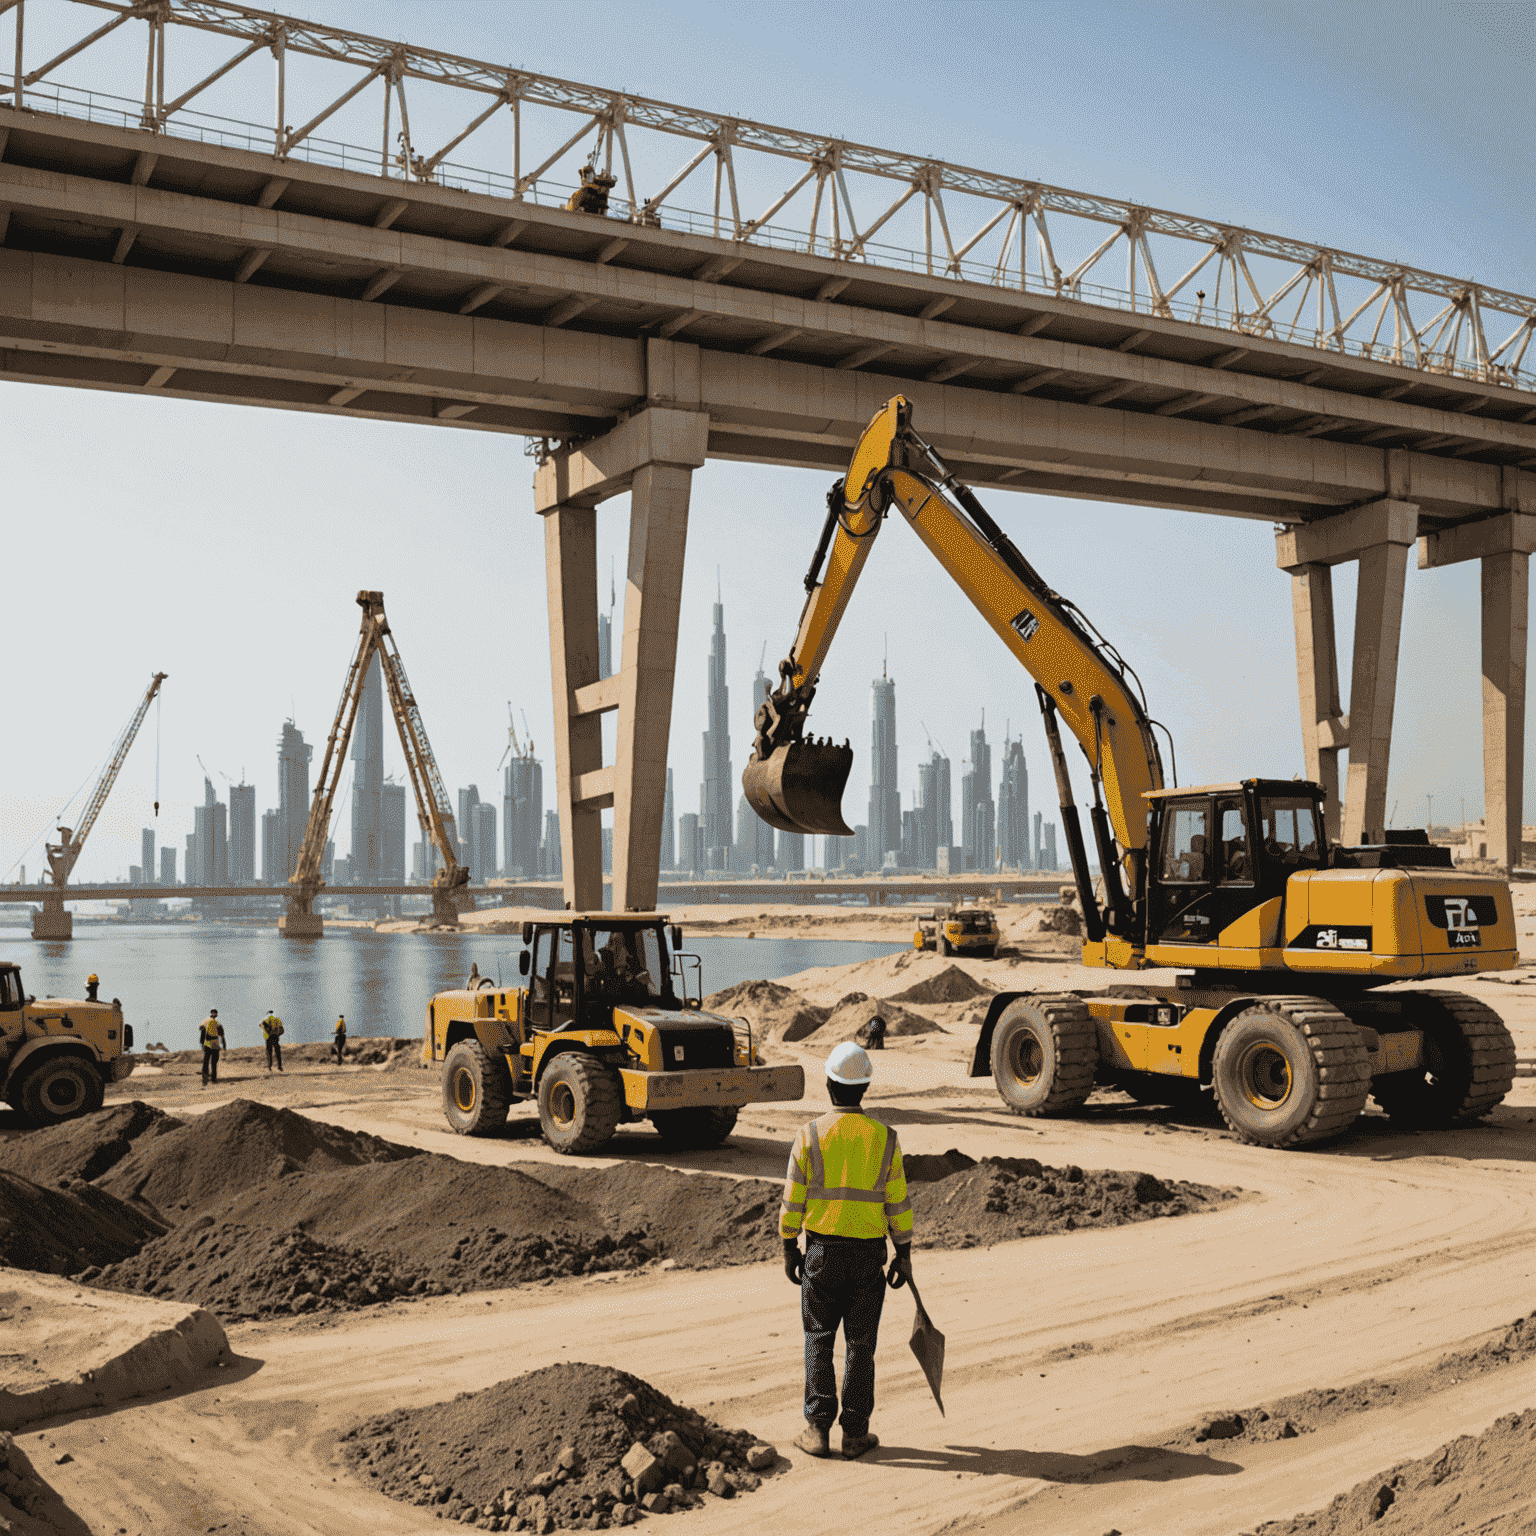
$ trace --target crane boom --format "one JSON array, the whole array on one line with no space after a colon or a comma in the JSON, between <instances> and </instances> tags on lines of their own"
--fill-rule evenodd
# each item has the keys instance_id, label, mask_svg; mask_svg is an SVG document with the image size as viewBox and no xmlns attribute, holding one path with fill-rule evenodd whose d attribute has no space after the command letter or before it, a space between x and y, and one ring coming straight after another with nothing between
<instances>
[{"instance_id":1,"label":"crane boom","mask_svg":"<svg viewBox=\"0 0 1536 1536\"><path fill-rule=\"evenodd\" d=\"M361 591L356 600L362 612L360 632L322 760L301 850L289 884L295 888L291 902L296 912L308 914L315 896L323 886L321 869L331 816L370 663L378 656L416 802L420 827L436 848L441 863L433 879L434 912L440 920L457 921L449 893L468 883L470 872L459 863L453 813L385 612L381 592Z\"/></svg>"},{"instance_id":2,"label":"crane boom","mask_svg":"<svg viewBox=\"0 0 1536 1536\"><path fill-rule=\"evenodd\" d=\"M167 674L156 672L134 714L117 739L111 757L94 790L78 828L58 827L62 839L56 844L44 844L54 886L65 884L113 787L145 717Z\"/></svg>"}]
</instances>

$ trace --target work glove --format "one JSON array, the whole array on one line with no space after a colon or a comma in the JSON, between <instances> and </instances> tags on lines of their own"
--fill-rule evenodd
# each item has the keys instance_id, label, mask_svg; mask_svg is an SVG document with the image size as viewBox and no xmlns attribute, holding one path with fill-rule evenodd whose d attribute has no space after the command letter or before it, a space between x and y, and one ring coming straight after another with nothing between
<instances>
[{"instance_id":1,"label":"work glove","mask_svg":"<svg viewBox=\"0 0 1536 1536\"><path fill-rule=\"evenodd\" d=\"M784 1267L786 1275L791 1283L798 1286L802 1283L804 1265L802 1253L796 1241L785 1239L784 1244Z\"/></svg>"},{"instance_id":2,"label":"work glove","mask_svg":"<svg viewBox=\"0 0 1536 1536\"><path fill-rule=\"evenodd\" d=\"M911 1255L910 1244L896 1246L895 1255L888 1269L886 1277L888 1286L892 1289L899 1289L912 1278Z\"/></svg>"}]
</instances>

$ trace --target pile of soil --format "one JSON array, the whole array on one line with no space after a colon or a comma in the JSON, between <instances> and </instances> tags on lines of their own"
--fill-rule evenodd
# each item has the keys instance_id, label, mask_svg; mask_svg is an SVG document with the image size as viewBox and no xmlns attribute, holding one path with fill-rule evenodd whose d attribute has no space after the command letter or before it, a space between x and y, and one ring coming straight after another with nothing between
<instances>
[{"instance_id":1,"label":"pile of soil","mask_svg":"<svg viewBox=\"0 0 1536 1536\"><path fill-rule=\"evenodd\" d=\"M756 980L740 983L706 997L703 1004L706 1009L730 1017L744 1017L750 1021L755 1035L768 1039L792 1042L811 1034L826 1021L829 1009L808 1003L800 993L772 981Z\"/></svg>"},{"instance_id":2,"label":"pile of soil","mask_svg":"<svg viewBox=\"0 0 1536 1536\"><path fill-rule=\"evenodd\" d=\"M182 1211L195 1213L253 1185L295 1169L315 1172L329 1168L396 1161L420 1156L418 1150L317 1122L287 1109L244 1100L237 1100L148 1139L140 1138L102 1181L102 1187L124 1200L145 1203L174 1221Z\"/></svg>"},{"instance_id":3,"label":"pile of soil","mask_svg":"<svg viewBox=\"0 0 1536 1536\"><path fill-rule=\"evenodd\" d=\"M86 1531L86 1524L67 1505L63 1497L37 1473L30 1460L10 1433L0 1432L0 1530L17 1532L19 1536L58 1536Z\"/></svg>"},{"instance_id":4,"label":"pile of soil","mask_svg":"<svg viewBox=\"0 0 1536 1536\"><path fill-rule=\"evenodd\" d=\"M429 1509L447 1520L487 1530L601 1529L633 1523L640 1512L658 1513L757 1490L764 1472L776 1465L776 1451L745 1432L727 1430L665 1396L641 1379L608 1367L573 1362L544 1368L448 1402L375 1416L342 1436L343 1457L361 1479L389 1497Z\"/></svg>"},{"instance_id":5,"label":"pile of soil","mask_svg":"<svg viewBox=\"0 0 1536 1536\"><path fill-rule=\"evenodd\" d=\"M936 1032L940 1028L932 1020L889 999L873 999L863 992L853 992L840 999L814 1034L818 1041L853 1040L875 1015L885 1021L887 1038L911 1036Z\"/></svg>"},{"instance_id":6,"label":"pile of soil","mask_svg":"<svg viewBox=\"0 0 1536 1536\"><path fill-rule=\"evenodd\" d=\"M201 1304L227 1322L263 1318L276 1314L349 1309L426 1293L429 1284L422 1276L383 1257L320 1242L297 1230L255 1229L205 1215L146 1245L138 1254L101 1268L88 1268L77 1278L105 1289L140 1292L157 1298Z\"/></svg>"},{"instance_id":7,"label":"pile of soil","mask_svg":"<svg viewBox=\"0 0 1536 1536\"><path fill-rule=\"evenodd\" d=\"M1236 1191L1180 1181L1165 1182L1148 1173L1048 1167L1031 1158L988 1158L932 1182L913 1182L911 1197L915 1215L915 1243L918 1248L968 1248L1048 1233L1118 1225L1160 1217L1184 1215L1212 1209L1235 1197Z\"/></svg>"},{"instance_id":8,"label":"pile of soil","mask_svg":"<svg viewBox=\"0 0 1536 1536\"><path fill-rule=\"evenodd\" d=\"M1350 1536L1380 1529L1402 1536L1436 1536L1452 1530L1476 1531L1484 1536L1513 1536L1532 1529L1533 1510L1529 1470L1536 1451L1536 1410L1502 1417L1479 1436L1461 1436L1424 1457L1398 1464L1385 1473L1366 1479L1335 1499L1326 1510L1260 1526L1256 1536Z\"/></svg>"},{"instance_id":9,"label":"pile of soil","mask_svg":"<svg viewBox=\"0 0 1536 1536\"><path fill-rule=\"evenodd\" d=\"M1083 930L1082 915L1075 905L1054 905L1042 903L1033 907L1009 925L1001 937L1004 943L1013 943L1039 936L1081 937Z\"/></svg>"},{"instance_id":10,"label":"pile of soil","mask_svg":"<svg viewBox=\"0 0 1536 1536\"><path fill-rule=\"evenodd\" d=\"M893 994L890 1000L896 1002L910 1002L922 1004L942 1004L968 1001L977 998L990 997L997 989L973 977L958 966L951 965L939 973Z\"/></svg>"},{"instance_id":11,"label":"pile of soil","mask_svg":"<svg viewBox=\"0 0 1536 1536\"><path fill-rule=\"evenodd\" d=\"M0 1169L0 1264L62 1276L125 1258L165 1231L164 1224L92 1185L72 1181L68 1189L49 1188Z\"/></svg>"},{"instance_id":12,"label":"pile of soil","mask_svg":"<svg viewBox=\"0 0 1536 1536\"><path fill-rule=\"evenodd\" d=\"M57 1185L67 1179L93 1180L101 1177L128 1155L141 1138L153 1138L180 1127L182 1122L141 1101L133 1101L54 1126L22 1132L0 1144L0 1165L38 1184Z\"/></svg>"}]
</instances>

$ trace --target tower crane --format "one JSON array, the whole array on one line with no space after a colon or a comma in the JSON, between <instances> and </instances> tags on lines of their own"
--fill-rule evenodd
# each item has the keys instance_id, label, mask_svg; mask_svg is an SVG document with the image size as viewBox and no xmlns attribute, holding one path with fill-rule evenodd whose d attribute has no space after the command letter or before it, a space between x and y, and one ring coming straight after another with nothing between
<instances>
[{"instance_id":1,"label":"tower crane","mask_svg":"<svg viewBox=\"0 0 1536 1536\"><path fill-rule=\"evenodd\" d=\"M53 890L44 895L42 909L34 915L33 933L35 938L66 939L72 938L72 915L64 910L62 890L113 787L145 717L167 675L158 671L152 678L132 717L115 742L110 759L95 787L78 827L59 826L60 842L44 844Z\"/></svg>"},{"instance_id":2,"label":"tower crane","mask_svg":"<svg viewBox=\"0 0 1536 1536\"><path fill-rule=\"evenodd\" d=\"M288 936L315 936L321 932L321 919L313 910L313 901L324 885L321 869L333 803L341 780L369 666L377 654L402 748L422 830L435 846L441 864L432 881L433 925L457 926L458 916L453 894L469 883L469 871L459 863L454 815L384 609L382 592L359 591L356 601L362 612L360 634L325 750L296 867L290 878L289 910L278 926Z\"/></svg>"}]
</instances>

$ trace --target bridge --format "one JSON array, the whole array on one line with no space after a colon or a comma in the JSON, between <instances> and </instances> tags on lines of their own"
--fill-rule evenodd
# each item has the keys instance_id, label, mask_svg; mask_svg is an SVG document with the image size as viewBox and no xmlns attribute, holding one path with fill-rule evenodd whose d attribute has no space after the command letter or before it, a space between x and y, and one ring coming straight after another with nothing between
<instances>
[{"instance_id":1,"label":"bridge","mask_svg":"<svg viewBox=\"0 0 1536 1536\"><path fill-rule=\"evenodd\" d=\"M613 808L615 905L654 905L690 474L711 458L837 470L877 404L898 390L913 398L925 434L971 484L1248 518L1278 525L1277 564L1290 575L1307 771L1329 787L1330 830L1351 842L1383 830L1406 567L1481 561L1484 770L1490 858L1518 862L1523 775L1528 558L1536 540L1536 299L1500 288L1248 228L617 92L211 0L0 0L14 30L14 72L0 87L0 378L351 416L535 438L534 510L544 517L566 900L601 903L600 812ZM632 503L622 666L597 678L595 508L627 490ZM1340 706L1331 570L1360 563L1348 716ZM246 95L222 95L267 70L277 106L270 124L239 120ZM603 762L600 717L618 713L616 761ZM365 107L383 127L375 148L361 143Z\"/></svg>"}]
</instances>

